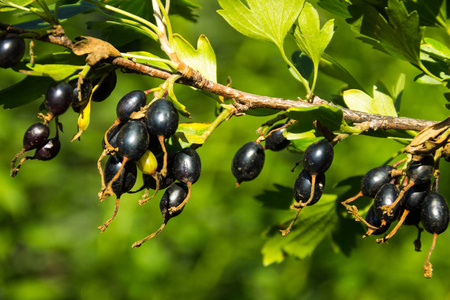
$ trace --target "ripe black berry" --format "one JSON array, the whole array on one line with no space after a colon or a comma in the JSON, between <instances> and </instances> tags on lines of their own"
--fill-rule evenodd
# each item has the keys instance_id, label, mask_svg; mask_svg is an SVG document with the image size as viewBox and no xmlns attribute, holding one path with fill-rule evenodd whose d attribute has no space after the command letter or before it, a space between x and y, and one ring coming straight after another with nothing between
<instances>
[{"instance_id":1,"label":"ripe black berry","mask_svg":"<svg viewBox=\"0 0 450 300\"><path fill-rule=\"evenodd\" d=\"M69 82L70 85L73 86L73 99L72 104L71 104L74 111L78 113L80 112L82 107L88 102L93 88L91 81L87 78L83 78L83 82L81 85L81 92L79 92L78 85L78 79L75 79Z\"/></svg>"},{"instance_id":2,"label":"ripe black berry","mask_svg":"<svg viewBox=\"0 0 450 300\"><path fill-rule=\"evenodd\" d=\"M195 183L199 179L201 171L201 161L199 156L197 152L192 148L188 147L179 151L176 155L173 162L172 171L175 179L181 182L188 184L188 186Z\"/></svg>"},{"instance_id":3,"label":"ripe black berry","mask_svg":"<svg viewBox=\"0 0 450 300\"><path fill-rule=\"evenodd\" d=\"M432 265L429 261L431 256L432 251L434 250L437 238L438 235L446 230L448 226L449 222L449 208L447 202L443 196L437 192L431 191L433 192L428 193L423 202L421 212L421 217L422 223L426 231L433 234L433 240L425 262L423 266L424 277L428 278L432 278Z\"/></svg>"},{"instance_id":4,"label":"ripe black berry","mask_svg":"<svg viewBox=\"0 0 450 300\"><path fill-rule=\"evenodd\" d=\"M62 114L71 106L73 99L73 89L69 84L64 82L59 83L50 87L47 91L45 98L45 105L48 111L53 117L58 116Z\"/></svg>"},{"instance_id":5,"label":"ripe black berry","mask_svg":"<svg viewBox=\"0 0 450 300\"><path fill-rule=\"evenodd\" d=\"M20 35L13 33L7 33L0 38L0 68L9 68L15 65L21 60L24 55L25 51L25 44L24 40Z\"/></svg>"},{"instance_id":6,"label":"ripe black berry","mask_svg":"<svg viewBox=\"0 0 450 300\"><path fill-rule=\"evenodd\" d=\"M392 179L391 171L395 169L393 166L388 165L384 165L375 168L366 173L363 177L361 181L361 191L364 196L374 197L380 188L386 183L390 182Z\"/></svg>"},{"instance_id":7,"label":"ripe black berry","mask_svg":"<svg viewBox=\"0 0 450 300\"><path fill-rule=\"evenodd\" d=\"M309 171L311 175L322 173L328 170L332 163L334 155L333 147L330 142L325 140L320 140L310 145L305 151L303 158L303 167Z\"/></svg>"},{"instance_id":8,"label":"ripe black berry","mask_svg":"<svg viewBox=\"0 0 450 300\"><path fill-rule=\"evenodd\" d=\"M126 123L123 126L120 130L117 137L117 145L118 149L117 154L121 157L126 158L131 161L136 161L140 159L147 149L148 143L148 134L144 123L138 120L131 120Z\"/></svg>"},{"instance_id":9,"label":"ripe black berry","mask_svg":"<svg viewBox=\"0 0 450 300\"><path fill-rule=\"evenodd\" d=\"M33 159L44 161L50 160L57 156L60 150L61 146L60 141L58 136L48 140L47 141L42 147L36 149L35 155L34 155Z\"/></svg>"},{"instance_id":10,"label":"ripe black berry","mask_svg":"<svg viewBox=\"0 0 450 300\"><path fill-rule=\"evenodd\" d=\"M94 87L98 85L98 86L95 90L92 96L92 101L99 102L103 101L108 98L114 89L116 85L117 81L117 76L114 70L110 72L109 72L104 79L100 82L101 78L98 79L93 82Z\"/></svg>"},{"instance_id":11,"label":"ripe black berry","mask_svg":"<svg viewBox=\"0 0 450 300\"><path fill-rule=\"evenodd\" d=\"M429 181L432 175L433 175L434 167L434 161L433 157L430 155L424 157L417 161L413 161L408 168L406 172L406 174L409 178L409 180L414 182L414 184L421 184Z\"/></svg>"},{"instance_id":12,"label":"ripe black berry","mask_svg":"<svg viewBox=\"0 0 450 300\"><path fill-rule=\"evenodd\" d=\"M134 91L130 92L123 96L119 101L117 105L116 110L117 116L120 122L125 122L129 120L132 113L134 112L138 112L141 108L145 106L147 101L147 96L143 91L139 90Z\"/></svg>"},{"instance_id":13,"label":"ripe black berry","mask_svg":"<svg viewBox=\"0 0 450 300\"><path fill-rule=\"evenodd\" d=\"M367 223L376 228L376 229L371 228L366 226L367 230L366 234L363 236L365 237L369 235L380 235L386 232L389 228L391 223L390 222L384 223L382 226L382 222L375 213L375 210L373 204L369 209L366 215L365 220Z\"/></svg>"},{"instance_id":14,"label":"ripe black berry","mask_svg":"<svg viewBox=\"0 0 450 300\"><path fill-rule=\"evenodd\" d=\"M295 182L294 187L294 197L297 202L301 204L308 202L308 206L315 204L320 198L322 196L325 185L325 174L318 174L315 181L314 193L311 199L312 187L312 177L306 169L303 169L298 176Z\"/></svg>"},{"instance_id":15,"label":"ripe black berry","mask_svg":"<svg viewBox=\"0 0 450 300\"><path fill-rule=\"evenodd\" d=\"M46 142L50 132L48 125L48 124L43 123L39 122L30 126L25 133L23 139L23 148L27 151L41 146Z\"/></svg>"},{"instance_id":16,"label":"ripe black berry","mask_svg":"<svg viewBox=\"0 0 450 300\"><path fill-rule=\"evenodd\" d=\"M269 130L269 134L265 139L265 147L263 148L268 149L274 151L280 151L284 149L289 145L290 141L283 136L283 131L284 133L285 129L286 128L278 129L286 125L285 123L281 123L274 126Z\"/></svg>"},{"instance_id":17,"label":"ripe black berry","mask_svg":"<svg viewBox=\"0 0 450 300\"><path fill-rule=\"evenodd\" d=\"M255 142L248 142L239 149L233 157L231 169L233 174L236 178L237 182L236 186L239 186L240 183L244 181L250 181L256 178L261 172L264 165L265 157L264 147L260 144Z\"/></svg>"},{"instance_id":18,"label":"ripe black berry","mask_svg":"<svg viewBox=\"0 0 450 300\"><path fill-rule=\"evenodd\" d=\"M375 197L373 205L374 205L375 212L377 216L382 221L383 225L386 222L390 223L394 221L398 216L400 209L400 205L395 205L392 210L392 214L387 214L383 208L385 206L391 205L399 195L399 191L398 187L390 183L388 183L383 185L377 193Z\"/></svg>"},{"instance_id":19,"label":"ripe black berry","mask_svg":"<svg viewBox=\"0 0 450 300\"><path fill-rule=\"evenodd\" d=\"M162 136L165 138L171 137L175 133L177 129L179 120L179 116L177 111L171 102L163 98L156 100L152 102L147 111L145 119L149 133L156 136Z\"/></svg>"},{"instance_id":20,"label":"ripe black berry","mask_svg":"<svg viewBox=\"0 0 450 300\"><path fill-rule=\"evenodd\" d=\"M113 191L116 195L116 202L114 211L112 217L106 221L103 225L98 227L102 232L106 229L118 213L121 195L131 190L134 185L136 181L137 175L137 169L135 163L130 162L125 165L123 161L118 157L113 155L109 157L109 158L105 166L104 174L105 180L108 184L110 184ZM112 180L119 174L117 178L114 181Z\"/></svg>"},{"instance_id":21,"label":"ripe black berry","mask_svg":"<svg viewBox=\"0 0 450 300\"><path fill-rule=\"evenodd\" d=\"M185 183L176 182L169 187L165 192L160 202L160 208L163 218L163 223L158 230L143 239L136 242L132 245L132 248L139 247L145 242L150 239L161 233L170 219L178 215L182 212L183 208L173 211L172 209L180 206L181 204L187 196L188 192L188 188Z\"/></svg>"}]
</instances>

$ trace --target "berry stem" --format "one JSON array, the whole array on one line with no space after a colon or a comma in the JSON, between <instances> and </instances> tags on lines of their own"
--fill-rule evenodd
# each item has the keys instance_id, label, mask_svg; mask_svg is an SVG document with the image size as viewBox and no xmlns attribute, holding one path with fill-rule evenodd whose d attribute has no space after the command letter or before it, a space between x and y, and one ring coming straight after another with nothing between
<instances>
[{"instance_id":1,"label":"berry stem","mask_svg":"<svg viewBox=\"0 0 450 300\"><path fill-rule=\"evenodd\" d=\"M389 240L399 229L404 222L406 218L410 211L407 209L405 209L400 219L394 228L390 233L386 235L382 238L376 240L377 243L379 244L387 242L387 240Z\"/></svg>"},{"instance_id":2,"label":"berry stem","mask_svg":"<svg viewBox=\"0 0 450 300\"><path fill-rule=\"evenodd\" d=\"M154 237L160 233L162 232L166 225L166 222L164 222L160 227L158 230L144 238L144 239L137 241L134 244L133 242L132 248L139 247L145 242L150 239Z\"/></svg>"},{"instance_id":3,"label":"berry stem","mask_svg":"<svg viewBox=\"0 0 450 300\"><path fill-rule=\"evenodd\" d=\"M120 200L120 196L117 196L116 200L115 207L112 217L106 221L103 225L98 227L99 231L100 230L102 234L103 233L115 217L117 215L119 208Z\"/></svg>"},{"instance_id":4,"label":"berry stem","mask_svg":"<svg viewBox=\"0 0 450 300\"><path fill-rule=\"evenodd\" d=\"M438 234L436 233L433 234L433 239L432 244L428 253L427 257L423 266L424 277L427 278L431 278L433 269L432 270L432 265L429 261L431 256L431 254L435 247Z\"/></svg>"},{"instance_id":5,"label":"berry stem","mask_svg":"<svg viewBox=\"0 0 450 300\"><path fill-rule=\"evenodd\" d=\"M182 203L175 207L171 207L168 209L170 214L172 214L180 210L185 206L189 199L191 195L191 189L192 183L190 182L187 183L188 191L188 192L185 198Z\"/></svg>"},{"instance_id":6,"label":"berry stem","mask_svg":"<svg viewBox=\"0 0 450 300\"><path fill-rule=\"evenodd\" d=\"M286 229L282 230L283 229L280 229L281 235L284 236L288 235L290 232L292 227L296 221L298 217L300 212L303 208L304 207L300 207L299 209L298 207L296 214L294 218Z\"/></svg>"},{"instance_id":7,"label":"berry stem","mask_svg":"<svg viewBox=\"0 0 450 300\"><path fill-rule=\"evenodd\" d=\"M153 195L149 197L147 197L148 193L148 188L146 191L147 195L144 194L144 195L143 199L139 200L139 205L143 205L155 196L159 190L159 182L158 173L155 173L151 175L155 180L156 184L155 191Z\"/></svg>"},{"instance_id":8,"label":"berry stem","mask_svg":"<svg viewBox=\"0 0 450 300\"><path fill-rule=\"evenodd\" d=\"M393 208L395 208L403 197L404 194L414 185L414 181L411 180L400 192L396 199L392 204L383 206L381 208L383 209L384 213L386 213L389 215L387 216L392 216L392 212Z\"/></svg>"}]
</instances>

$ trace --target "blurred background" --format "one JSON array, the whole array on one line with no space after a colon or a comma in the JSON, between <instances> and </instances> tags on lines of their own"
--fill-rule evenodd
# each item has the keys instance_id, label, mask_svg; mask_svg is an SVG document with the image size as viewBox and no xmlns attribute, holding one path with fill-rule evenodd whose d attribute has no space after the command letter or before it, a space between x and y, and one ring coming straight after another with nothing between
<instances>
[{"instance_id":1,"label":"blurred background","mask_svg":"<svg viewBox=\"0 0 450 300\"><path fill-rule=\"evenodd\" d=\"M274 190L274 184L292 188L299 170L290 171L299 158L299 154L267 152L263 172L255 181L243 183L237 190L230 168L232 157L242 144L257 139L256 129L268 119L249 116L235 117L221 125L198 151L202 160L202 175L193 188L192 197L181 215L171 220L162 234L137 249L131 249L131 244L156 230L163 221L158 207L162 192L145 206L138 206L139 194L123 195L119 214L103 235L96 228L112 215L114 204L113 196L99 204L97 194L101 185L96 163L101 151L101 140L105 131L115 119L115 104L127 92L137 89L148 90L162 82L148 77L118 73L118 83L113 93L104 103L93 103L90 128L81 136L81 142L69 142L76 131L77 115L69 111L59 119L64 125L61 153L49 162L27 161L15 179L10 177L10 160L21 148L24 131L38 120L36 114L42 99L12 110L0 109L0 255L0 299L268 299L398 299L450 299L449 272L450 235L447 231L439 237L431 261L434 267L434 277L430 280L423 279L422 266L431 243L431 234L424 233L422 239L422 252L415 252L413 242L417 233L414 228L403 227L388 244L378 245L373 237L357 240L355 249L348 255L338 252L326 237L310 258L299 260L288 256L282 263L263 267L261 249L265 242L263 234L268 228L293 216L293 211L268 209L255 198L266 190ZM256 94L293 99L304 96L304 90L290 75L276 48L272 45L246 38L231 28L215 11L220 8L216 1L199 0L198 21L194 23L175 16L172 21L174 30L195 45L200 33L207 36L217 54L218 82L225 83L228 75L233 81L233 87ZM379 79L391 88L401 72L406 74L406 85L400 112L402 116L442 121L448 114L442 88L415 84L412 79L419 73L405 62L395 60L360 42L342 19L337 19L336 35L326 51L343 65L369 90ZM335 147L335 160L327 175L326 192L333 193L337 183L350 176L360 175L386 161L403 146L395 141L355 135ZM215 118L213 100L184 86L176 87L177 98L186 105L193 118L180 121L208 122ZM88 31L83 24L94 15L83 15L64 25L71 39L79 35L100 36L98 31ZM344 84L320 74L316 94L325 99L331 99ZM0 88L7 87L24 76L2 69L0 73ZM445 183L450 175L449 165L441 163L441 191L445 197L450 198L450 187ZM127 46L127 50L153 50L157 44L142 42ZM35 51L55 51L61 49L37 43ZM287 54L296 50L293 40L286 40ZM356 222L349 225L364 234L362 226ZM361 200L356 205L364 207L369 202ZM319 9L325 21L331 17Z\"/></svg>"}]
</instances>

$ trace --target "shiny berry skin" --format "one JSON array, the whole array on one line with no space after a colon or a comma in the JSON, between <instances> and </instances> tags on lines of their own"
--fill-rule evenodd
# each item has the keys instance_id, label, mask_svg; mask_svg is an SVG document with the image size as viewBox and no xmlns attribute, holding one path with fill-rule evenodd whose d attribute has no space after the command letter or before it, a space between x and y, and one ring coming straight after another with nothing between
<instances>
[{"instance_id":1,"label":"shiny berry skin","mask_svg":"<svg viewBox=\"0 0 450 300\"><path fill-rule=\"evenodd\" d=\"M406 209L410 211L417 210L419 210L426 196L430 191L431 186L431 182L430 181L420 184L416 184L409 188L404 195L402 200L403 206Z\"/></svg>"},{"instance_id":2,"label":"shiny berry skin","mask_svg":"<svg viewBox=\"0 0 450 300\"><path fill-rule=\"evenodd\" d=\"M294 187L294 197L295 201L300 203L304 203L308 201L311 195L312 183L312 177L310 173L305 169L303 169L298 176L295 182ZM318 202L322 195L325 185L325 175L322 173L316 175L313 198L309 204L308 202L308 206L312 205Z\"/></svg>"},{"instance_id":3,"label":"shiny berry skin","mask_svg":"<svg viewBox=\"0 0 450 300\"><path fill-rule=\"evenodd\" d=\"M145 106L147 101L147 96L143 91L139 90L134 91L130 92L123 96L119 101L116 108L116 113L118 118L121 122L125 122L129 120L132 113L134 112L138 112L141 108Z\"/></svg>"},{"instance_id":4,"label":"shiny berry skin","mask_svg":"<svg viewBox=\"0 0 450 300\"><path fill-rule=\"evenodd\" d=\"M178 215L182 212L184 206L180 209L176 211L172 212L169 209L180 205L186 197L188 193L188 188L186 184L180 182L176 182L169 187L165 192L162 197L160 203L160 209L163 216L164 222L167 222L169 219Z\"/></svg>"},{"instance_id":5,"label":"shiny berry skin","mask_svg":"<svg viewBox=\"0 0 450 300\"><path fill-rule=\"evenodd\" d=\"M71 105L73 101L73 88L69 84L64 82L61 82L53 86L52 86L47 90L45 98L45 105L49 113L50 113L54 116L58 116L62 114L67 111L67 110Z\"/></svg>"},{"instance_id":6,"label":"shiny berry skin","mask_svg":"<svg viewBox=\"0 0 450 300\"><path fill-rule=\"evenodd\" d=\"M92 101L97 102L101 102L108 98L113 91L116 85L117 81L117 76L115 72L116 71L111 71L103 80L94 92L92 96ZM93 86L95 87L99 83L100 79L98 79L93 82Z\"/></svg>"},{"instance_id":7,"label":"shiny berry skin","mask_svg":"<svg viewBox=\"0 0 450 300\"><path fill-rule=\"evenodd\" d=\"M391 223L388 222L381 226L381 221L377 216L375 213L375 210L373 204L369 209L366 215L365 219L369 224L378 228L374 230L371 234L376 235L380 235L386 232L389 228Z\"/></svg>"},{"instance_id":8,"label":"shiny berry skin","mask_svg":"<svg viewBox=\"0 0 450 300\"><path fill-rule=\"evenodd\" d=\"M78 92L78 79L75 79L69 82L70 85L73 86L73 96L72 107L76 112L80 112L80 107L87 103L90 97L93 88L92 83L88 78L84 78L83 80L83 84L81 86L81 100L80 100Z\"/></svg>"},{"instance_id":9,"label":"shiny berry skin","mask_svg":"<svg viewBox=\"0 0 450 300\"><path fill-rule=\"evenodd\" d=\"M59 137L54 137L56 138L49 139L44 145L39 148L37 148L35 154L33 158L38 160L45 161L50 160L57 156L60 150L61 146L60 142Z\"/></svg>"},{"instance_id":10,"label":"shiny berry skin","mask_svg":"<svg viewBox=\"0 0 450 300\"><path fill-rule=\"evenodd\" d=\"M21 60L24 55L25 51L25 42L23 38L19 35L14 33L8 33L0 38L0 68L9 68L17 64Z\"/></svg>"},{"instance_id":11,"label":"shiny berry skin","mask_svg":"<svg viewBox=\"0 0 450 300\"><path fill-rule=\"evenodd\" d=\"M331 143L325 140L321 140L311 144L305 151L303 158L303 164L304 168L308 170L311 175L316 174L323 173L328 170L332 163L334 155L333 147Z\"/></svg>"},{"instance_id":12,"label":"shiny berry skin","mask_svg":"<svg viewBox=\"0 0 450 300\"><path fill-rule=\"evenodd\" d=\"M418 161L413 161L408 168L406 172L406 174L409 178L410 180L414 182L414 184L421 184L429 181L432 175L433 175L434 167L434 161L433 157L429 155L424 157Z\"/></svg>"},{"instance_id":13,"label":"shiny berry skin","mask_svg":"<svg viewBox=\"0 0 450 300\"><path fill-rule=\"evenodd\" d=\"M384 220L391 223L398 217L400 211L400 207L401 203L399 202L392 210L392 215L390 215L381 208L384 206L390 205L396 200L398 196L400 191L399 191L398 187L390 183L388 183L383 185L377 193L375 197L373 205L374 205L375 213L380 220Z\"/></svg>"},{"instance_id":14,"label":"shiny berry skin","mask_svg":"<svg viewBox=\"0 0 450 300\"><path fill-rule=\"evenodd\" d=\"M189 183L193 184L199 179L201 171L201 161L199 156L197 152L192 148L188 147L179 151L174 158L173 163L172 170L174 178L181 182L185 183Z\"/></svg>"},{"instance_id":15,"label":"shiny berry skin","mask_svg":"<svg viewBox=\"0 0 450 300\"><path fill-rule=\"evenodd\" d=\"M161 98L152 102L148 109L146 113L145 121L147 125L148 132L152 135L158 136L162 136L165 138L171 137L176 131L178 127L179 116L177 111L171 102L163 98Z\"/></svg>"},{"instance_id":16,"label":"shiny berry skin","mask_svg":"<svg viewBox=\"0 0 450 300\"><path fill-rule=\"evenodd\" d=\"M270 135L265 138L265 149L268 149L274 151L280 151L286 148L290 143L290 141L283 136L283 132L285 131L285 128L279 130L273 131L274 130L279 128L285 125L285 123L279 123L281 124L277 124L270 129L269 134L272 130L272 133Z\"/></svg>"},{"instance_id":17,"label":"shiny berry skin","mask_svg":"<svg viewBox=\"0 0 450 300\"><path fill-rule=\"evenodd\" d=\"M232 163L231 169L233 174L236 178L238 184L244 181L250 181L256 178L261 172L264 165L265 157L264 147L260 144L255 142L248 142L241 147L236 153L233 158Z\"/></svg>"},{"instance_id":18,"label":"shiny berry skin","mask_svg":"<svg viewBox=\"0 0 450 300\"><path fill-rule=\"evenodd\" d=\"M138 168L142 173L147 175L151 175L156 173L158 167L158 163L156 158L154 154L151 151L147 150L136 163L136 164Z\"/></svg>"},{"instance_id":19,"label":"shiny berry skin","mask_svg":"<svg viewBox=\"0 0 450 300\"><path fill-rule=\"evenodd\" d=\"M110 130L107 132L106 137L110 145L115 148L117 147L117 137L120 130L123 126L125 124L121 123L120 124L114 127ZM105 139L103 136L102 143L102 148L105 149L106 143L105 144Z\"/></svg>"},{"instance_id":20,"label":"shiny berry skin","mask_svg":"<svg viewBox=\"0 0 450 300\"><path fill-rule=\"evenodd\" d=\"M50 132L48 125L39 122L30 126L25 133L23 139L23 147L25 150L29 150L41 147L42 146L46 143Z\"/></svg>"},{"instance_id":21,"label":"shiny berry skin","mask_svg":"<svg viewBox=\"0 0 450 300\"><path fill-rule=\"evenodd\" d=\"M136 182L137 174L137 169L135 163L127 162L120 174L117 180L114 181L111 186L114 193L119 197L123 194L131 190ZM106 183L109 183L119 171L122 165L122 160L116 156L112 155L109 158L105 166L104 173Z\"/></svg>"},{"instance_id":22,"label":"shiny berry skin","mask_svg":"<svg viewBox=\"0 0 450 300\"><path fill-rule=\"evenodd\" d=\"M421 212L421 216L422 224L427 232L434 234L440 234L446 230L448 226L449 222L449 208L447 202L444 197L440 194L434 191L428 193L424 200L422 204Z\"/></svg>"},{"instance_id":23,"label":"shiny berry skin","mask_svg":"<svg viewBox=\"0 0 450 300\"><path fill-rule=\"evenodd\" d=\"M126 123L123 126L120 130L117 137L117 145L118 149L117 154L121 157L127 157L128 160L132 161L136 161L140 159L142 155L146 152L148 145L148 134L144 123L138 120L131 120Z\"/></svg>"},{"instance_id":24,"label":"shiny berry skin","mask_svg":"<svg viewBox=\"0 0 450 300\"><path fill-rule=\"evenodd\" d=\"M389 165L384 165L375 168L367 172L363 177L361 181L361 190L364 196L372 197L373 198L381 187L386 183L389 183L392 179L390 172L396 168Z\"/></svg>"}]
</instances>

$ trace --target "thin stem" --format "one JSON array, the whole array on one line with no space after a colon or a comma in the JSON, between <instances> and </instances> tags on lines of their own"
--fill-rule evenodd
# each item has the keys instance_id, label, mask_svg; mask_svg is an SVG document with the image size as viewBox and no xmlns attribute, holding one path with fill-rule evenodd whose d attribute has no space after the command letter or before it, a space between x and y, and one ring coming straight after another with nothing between
<instances>
[{"instance_id":1,"label":"thin stem","mask_svg":"<svg viewBox=\"0 0 450 300\"><path fill-rule=\"evenodd\" d=\"M171 61L170 60L156 57L152 57L144 56L133 54L125 53L121 53L122 56L126 58L133 58L146 60L151 61L162 62L166 64L167 64L174 69L176 69L176 64L175 64Z\"/></svg>"},{"instance_id":2,"label":"thin stem","mask_svg":"<svg viewBox=\"0 0 450 300\"><path fill-rule=\"evenodd\" d=\"M287 57L285 53L284 48L280 47L279 49L283 59L288 65L295 73L300 79L306 90L308 96L309 95L311 94L311 90L307 81L300 73L290 60Z\"/></svg>"}]
</instances>

